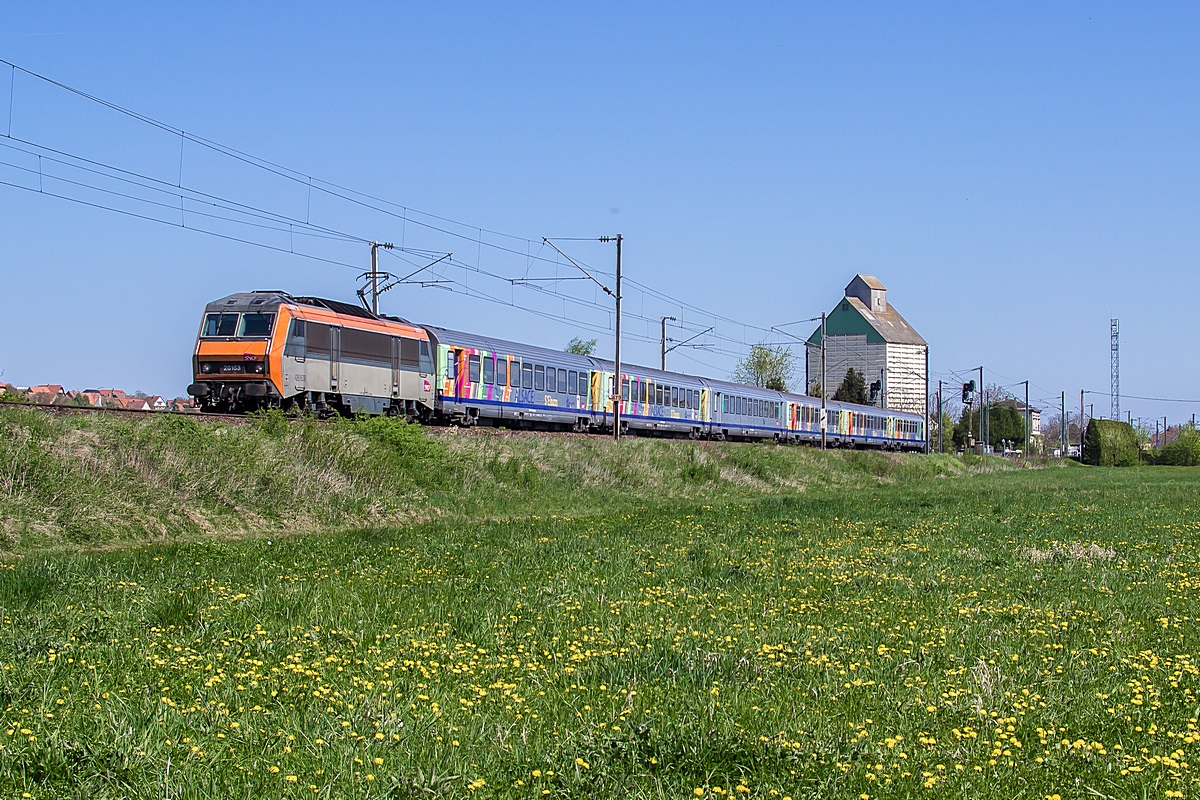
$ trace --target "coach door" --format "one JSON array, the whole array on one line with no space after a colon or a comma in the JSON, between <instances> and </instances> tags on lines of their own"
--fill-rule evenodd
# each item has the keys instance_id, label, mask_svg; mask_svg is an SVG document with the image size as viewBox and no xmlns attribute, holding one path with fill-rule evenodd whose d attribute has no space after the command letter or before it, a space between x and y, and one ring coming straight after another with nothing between
<instances>
[{"instance_id":1,"label":"coach door","mask_svg":"<svg viewBox=\"0 0 1200 800\"><path fill-rule=\"evenodd\" d=\"M331 326L330 331L330 346L331 350L330 365L330 382L331 392L336 393L340 393L339 382L339 366L341 351L341 328L337 326Z\"/></svg>"}]
</instances>

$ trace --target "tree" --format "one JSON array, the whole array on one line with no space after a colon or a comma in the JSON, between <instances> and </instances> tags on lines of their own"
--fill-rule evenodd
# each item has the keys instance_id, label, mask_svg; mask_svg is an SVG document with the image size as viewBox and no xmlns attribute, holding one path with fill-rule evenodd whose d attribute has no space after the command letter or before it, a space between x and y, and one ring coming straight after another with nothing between
<instances>
[{"instance_id":1,"label":"tree","mask_svg":"<svg viewBox=\"0 0 1200 800\"><path fill-rule=\"evenodd\" d=\"M760 344L752 346L750 352L745 359L738 363L731 378L735 382L752 385L782 392L788 391L795 372L795 355L787 346Z\"/></svg>"},{"instance_id":2,"label":"tree","mask_svg":"<svg viewBox=\"0 0 1200 800\"><path fill-rule=\"evenodd\" d=\"M584 340L580 338L576 337L571 339L565 349L565 352L583 356L593 356L597 347L597 339Z\"/></svg>"},{"instance_id":3,"label":"tree","mask_svg":"<svg viewBox=\"0 0 1200 800\"><path fill-rule=\"evenodd\" d=\"M987 432L988 444L993 447L1000 447L1004 441L1020 447L1024 446L1025 425L1024 414L1017 407L1014 401L1006 400L989 404L987 414ZM956 446L965 448L969 437L979 436L979 409L971 409L968 414L966 411L954 429L954 441Z\"/></svg>"},{"instance_id":4,"label":"tree","mask_svg":"<svg viewBox=\"0 0 1200 800\"><path fill-rule=\"evenodd\" d=\"M843 380L835 392L833 399L840 401L866 405L870 401L863 376L851 366L847 371Z\"/></svg>"},{"instance_id":5,"label":"tree","mask_svg":"<svg viewBox=\"0 0 1200 800\"><path fill-rule=\"evenodd\" d=\"M810 387L809 386L808 396L816 397L820 397L822 393L822 387L820 381L813 381Z\"/></svg>"},{"instance_id":6,"label":"tree","mask_svg":"<svg viewBox=\"0 0 1200 800\"><path fill-rule=\"evenodd\" d=\"M0 402L29 402L29 399L27 395L23 393L19 393L7 387L0 394Z\"/></svg>"}]
</instances>

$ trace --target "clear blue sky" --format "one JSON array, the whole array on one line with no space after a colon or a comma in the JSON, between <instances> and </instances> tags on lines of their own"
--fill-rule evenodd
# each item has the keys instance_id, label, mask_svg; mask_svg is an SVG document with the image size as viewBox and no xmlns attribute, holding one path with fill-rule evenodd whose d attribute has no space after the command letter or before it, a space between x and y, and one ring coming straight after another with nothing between
<instances>
[{"instance_id":1,"label":"clear blue sky","mask_svg":"<svg viewBox=\"0 0 1200 800\"><path fill-rule=\"evenodd\" d=\"M1200 6L1193 4L712 4L251 4L7 4L0 11L0 58L201 136L410 208L527 239L624 233L627 276L704 309L766 327L830 310L855 272L875 273L888 287L890 300L930 342L934 378L984 363L1001 383L1031 378L1034 399L1108 388L1108 318L1122 319L1122 394L1200 399L1196 288L1200 233ZM355 271L0 186L0 380L24 384L51 381L78 388L103 384L178 396L189 381L191 348L204 302L235 291L266 287L353 300ZM455 255L463 263L517 277L529 266L522 258L361 208L310 198L300 185L185 147L182 183L243 203L309 218L335 230ZM175 183L180 176L180 140L17 75L13 90L12 135ZM417 320L560 347L577 332L567 324L436 288L402 287L384 295L383 310ZM733 367L732 344L715 340L716 350L672 353L671 367L723 377ZM657 330L632 320L626 358L655 363ZM546 298L459 270L473 289L535 305ZM610 269L612 246L567 241L568 254ZM365 246L315 242L313 251L366 266ZM1125 400L1136 415L1200 413L1200 407ZM630 291L628 302L646 318L679 310ZM560 303L547 306L596 323L596 310ZM0 160L36 168L36 159L0 147ZM721 323L720 334L753 342L764 336ZM8 101L10 73L1 69L0 101ZM686 310L688 325L710 325L704 314ZM9 124L7 102L0 102L0 135ZM30 179L0 166L0 180ZM538 248L514 238L511 249Z\"/></svg>"}]
</instances>

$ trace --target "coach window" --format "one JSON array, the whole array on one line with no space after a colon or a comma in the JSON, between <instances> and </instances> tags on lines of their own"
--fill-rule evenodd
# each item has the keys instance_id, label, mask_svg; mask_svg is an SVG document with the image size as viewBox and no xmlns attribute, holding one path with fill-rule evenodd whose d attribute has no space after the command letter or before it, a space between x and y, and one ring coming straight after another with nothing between
<instances>
[{"instance_id":1,"label":"coach window","mask_svg":"<svg viewBox=\"0 0 1200 800\"><path fill-rule=\"evenodd\" d=\"M568 381L566 369L558 369L558 392L563 393L567 392Z\"/></svg>"},{"instance_id":2,"label":"coach window","mask_svg":"<svg viewBox=\"0 0 1200 800\"><path fill-rule=\"evenodd\" d=\"M456 361L455 352L451 349L447 354L446 373L448 378L453 379L457 377Z\"/></svg>"},{"instance_id":3,"label":"coach window","mask_svg":"<svg viewBox=\"0 0 1200 800\"><path fill-rule=\"evenodd\" d=\"M433 372L433 363L430 351L429 342L423 339L419 341L419 371L427 374Z\"/></svg>"},{"instance_id":4,"label":"coach window","mask_svg":"<svg viewBox=\"0 0 1200 800\"><path fill-rule=\"evenodd\" d=\"M490 385L494 384L495 380L495 361L493 355L489 355L484 358L483 365L483 373L484 383Z\"/></svg>"},{"instance_id":5,"label":"coach window","mask_svg":"<svg viewBox=\"0 0 1200 800\"><path fill-rule=\"evenodd\" d=\"M578 393L580 396L587 397L590 393L589 389L590 375L587 371L580 371L578 378L579 382L578 389Z\"/></svg>"},{"instance_id":6,"label":"coach window","mask_svg":"<svg viewBox=\"0 0 1200 800\"><path fill-rule=\"evenodd\" d=\"M508 382L508 362L506 357L498 357L496 360L496 384L500 386L505 386Z\"/></svg>"},{"instance_id":7,"label":"coach window","mask_svg":"<svg viewBox=\"0 0 1200 800\"><path fill-rule=\"evenodd\" d=\"M480 381L481 373L480 374L481 366L480 356L477 354L473 354L468 357L469 375L469 381L473 383L477 383Z\"/></svg>"},{"instance_id":8,"label":"coach window","mask_svg":"<svg viewBox=\"0 0 1200 800\"><path fill-rule=\"evenodd\" d=\"M629 401L629 382L628 378L623 378L621 384L621 397L623 401Z\"/></svg>"},{"instance_id":9,"label":"coach window","mask_svg":"<svg viewBox=\"0 0 1200 800\"><path fill-rule=\"evenodd\" d=\"M534 365L527 362L522 362L522 387L526 389L534 389Z\"/></svg>"},{"instance_id":10,"label":"coach window","mask_svg":"<svg viewBox=\"0 0 1200 800\"><path fill-rule=\"evenodd\" d=\"M541 365L533 365L533 389L541 391L545 389L545 368Z\"/></svg>"},{"instance_id":11,"label":"coach window","mask_svg":"<svg viewBox=\"0 0 1200 800\"><path fill-rule=\"evenodd\" d=\"M578 379L577 372L572 370L568 372L567 385L567 392L572 395L577 395L577 381Z\"/></svg>"},{"instance_id":12,"label":"coach window","mask_svg":"<svg viewBox=\"0 0 1200 800\"><path fill-rule=\"evenodd\" d=\"M552 392L556 392L557 388L555 367L546 367L545 372L546 380L545 387L545 391Z\"/></svg>"}]
</instances>

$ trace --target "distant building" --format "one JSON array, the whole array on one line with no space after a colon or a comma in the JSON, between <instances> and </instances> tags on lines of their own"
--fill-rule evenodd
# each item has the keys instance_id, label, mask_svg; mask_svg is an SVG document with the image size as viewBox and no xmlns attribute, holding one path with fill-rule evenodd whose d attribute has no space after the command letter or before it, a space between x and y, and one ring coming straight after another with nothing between
<instances>
[{"instance_id":1,"label":"distant building","mask_svg":"<svg viewBox=\"0 0 1200 800\"><path fill-rule=\"evenodd\" d=\"M64 393L64 387L60 385L37 385L30 386L27 393L31 401L42 403L53 403L58 397Z\"/></svg>"},{"instance_id":2,"label":"distant building","mask_svg":"<svg viewBox=\"0 0 1200 800\"><path fill-rule=\"evenodd\" d=\"M126 396L124 397L115 399L119 406L127 410L148 411L152 410L151 405L146 400L136 397Z\"/></svg>"},{"instance_id":3,"label":"distant building","mask_svg":"<svg viewBox=\"0 0 1200 800\"><path fill-rule=\"evenodd\" d=\"M1028 411L1029 415L1030 440L1039 439L1043 436L1040 419L1041 409L1033 407L1029 407ZM1017 401L1016 406L1019 413L1023 416L1025 415L1025 403Z\"/></svg>"},{"instance_id":4,"label":"distant building","mask_svg":"<svg viewBox=\"0 0 1200 800\"><path fill-rule=\"evenodd\" d=\"M832 396L850 368L860 372L868 386L877 381L882 383L877 404L887 408L925 414L928 389L928 347L926 342L887 301L886 288L875 276L859 274L845 287L845 296L826 318L826 386L822 387L828 398ZM810 388L821 379L821 329L819 325L806 342L806 385Z\"/></svg>"},{"instance_id":5,"label":"distant building","mask_svg":"<svg viewBox=\"0 0 1200 800\"><path fill-rule=\"evenodd\" d=\"M160 396L151 396L145 399L153 411L163 411L168 410L168 402Z\"/></svg>"}]
</instances>

